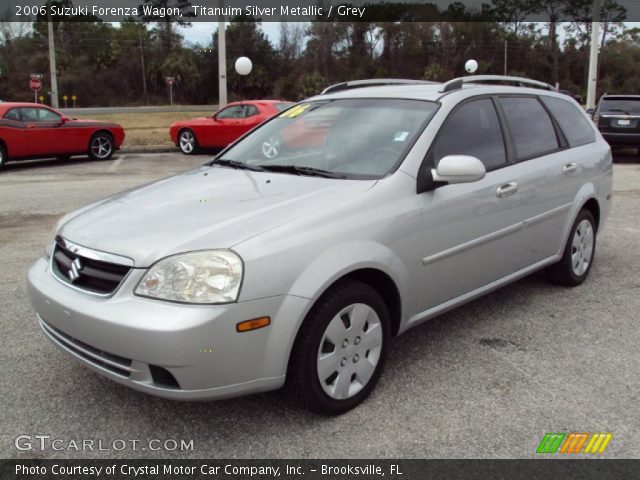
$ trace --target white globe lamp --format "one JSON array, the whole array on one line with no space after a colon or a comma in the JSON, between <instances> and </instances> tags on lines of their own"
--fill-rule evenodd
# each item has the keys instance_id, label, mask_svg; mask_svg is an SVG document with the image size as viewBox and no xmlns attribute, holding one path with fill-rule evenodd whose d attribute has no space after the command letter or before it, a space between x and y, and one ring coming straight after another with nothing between
<instances>
[{"instance_id":1,"label":"white globe lamp","mask_svg":"<svg viewBox=\"0 0 640 480\"><path fill-rule=\"evenodd\" d=\"M236 72L240 75L247 75L251 72L252 68L252 63L250 59L246 57L239 57L235 63L235 68Z\"/></svg>"},{"instance_id":2,"label":"white globe lamp","mask_svg":"<svg viewBox=\"0 0 640 480\"><path fill-rule=\"evenodd\" d=\"M472 74L478 71L478 63L476 60L470 59L465 64L465 69L467 73Z\"/></svg>"}]
</instances>

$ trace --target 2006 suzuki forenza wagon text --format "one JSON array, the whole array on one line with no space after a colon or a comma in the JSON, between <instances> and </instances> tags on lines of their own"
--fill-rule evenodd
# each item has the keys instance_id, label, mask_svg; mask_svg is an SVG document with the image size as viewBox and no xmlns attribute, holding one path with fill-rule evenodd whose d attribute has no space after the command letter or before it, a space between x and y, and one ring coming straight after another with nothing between
<instances>
[{"instance_id":1,"label":"2006 suzuki forenza wagon text","mask_svg":"<svg viewBox=\"0 0 640 480\"><path fill-rule=\"evenodd\" d=\"M200 168L104 199L65 216L59 224L44 257L31 266L28 276L29 294L44 332L57 346L100 374L141 391L173 399L215 399L287 387L302 404L319 413L336 414L357 406L370 392L380 377L391 338L434 316L543 267L557 284L578 285L584 281L592 266L597 235L610 209L612 186L612 157L607 143L575 101L532 80L503 77L468 77L443 84L405 81L361 81L336 85L265 122Z\"/></svg>"}]
</instances>

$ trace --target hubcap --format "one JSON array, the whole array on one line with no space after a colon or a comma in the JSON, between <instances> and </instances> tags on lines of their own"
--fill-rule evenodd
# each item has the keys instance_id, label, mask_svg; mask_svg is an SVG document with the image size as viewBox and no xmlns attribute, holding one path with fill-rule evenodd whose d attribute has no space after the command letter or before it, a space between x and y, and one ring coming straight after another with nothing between
<instances>
[{"instance_id":1,"label":"hubcap","mask_svg":"<svg viewBox=\"0 0 640 480\"><path fill-rule=\"evenodd\" d=\"M101 159L109 156L112 150L111 142L108 138L100 136L101 137L96 137L93 141L91 146L92 152L94 156Z\"/></svg>"},{"instance_id":2,"label":"hubcap","mask_svg":"<svg viewBox=\"0 0 640 480\"><path fill-rule=\"evenodd\" d=\"M317 361L317 372L320 383L324 391L331 397L335 399L344 399L351 398L364 388L371 378L378 364L382 348L383 337L380 319L374 310L366 304L358 303L344 308L332 319L324 333L318 352Z\"/></svg>"},{"instance_id":3,"label":"hubcap","mask_svg":"<svg viewBox=\"0 0 640 480\"><path fill-rule=\"evenodd\" d=\"M263 154L266 158L271 159L275 158L279 153L280 140L276 137L271 137L270 139L262 143L262 150Z\"/></svg>"},{"instance_id":4,"label":"hubcap","mask_svg":"<svg viewBox=\"0 0 640 480\"><path fill-rule=\"evenodd\" d=\"M585 219L579 223L575 231L572 244L571 258L573 271L576 276L582 276L586 271L591 263L594 243L594 234L591 222Z\"/></svg>"},{"instance_id":5,"label":"hubcap","mask_svg":"<svg viewBox=\"0 0 640 480\"><path fill-rule=\"evenodd\" d=\"M184 131L180 136L180 147L183 152L187 153L191 153L194 149L195 144L195 140L193 134L188 131Z\"/></svg>"}]
</instances>

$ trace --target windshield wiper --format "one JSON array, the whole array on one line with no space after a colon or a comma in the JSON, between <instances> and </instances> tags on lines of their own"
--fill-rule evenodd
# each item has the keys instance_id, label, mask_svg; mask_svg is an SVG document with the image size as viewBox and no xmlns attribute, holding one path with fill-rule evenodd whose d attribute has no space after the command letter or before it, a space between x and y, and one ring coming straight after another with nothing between
<instances>
[{"instance_id":1,"label":"windshield wiper","mask_svg":"<svg viewBox=\"0 0 640 480\"><path fill-rule=\"evenodd\" d=\"M316 176L320 177L345 179L347 177L343 174L329 171L312 167L291 165L263 165L262 168L266 171L289 173L300 175Z\"/></svg>"},{"instance_id":2,"label":"windshield wiper","mask_svg":"<svg viewBox=\"0 0 640 480\"><path fill-rule=\"evenodd\" d=\"M214 165L218 165L231 168L248 170L255 171L264 171L266 170L262 167L255 165L248 164L240 161L224 159L215 159L206 164L210 166Z\"/></svg>"}]
</instances>

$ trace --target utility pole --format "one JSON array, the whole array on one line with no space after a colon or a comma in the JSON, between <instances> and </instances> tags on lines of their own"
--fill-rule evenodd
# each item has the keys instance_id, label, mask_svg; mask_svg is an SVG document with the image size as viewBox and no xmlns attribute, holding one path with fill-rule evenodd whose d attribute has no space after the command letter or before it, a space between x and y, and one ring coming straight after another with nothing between
<instances>
[{"instance_id":1,"label":"utility pole","mask_svg":"<svg viewBox=\"0 0 640 480\"><path fill-rule=\"evenodd\" d=\"M594 0L591 27L591 34L590 51L588 77L587 103L586 105L587 109L591 109L595 108L596 104L597 76L598 72L598 53L599 49L600 19L600 10L602 0Z\"/></svg>"},{"instance_id":2,"label":"utility pole","mask_svg":"<svg viewBox=\"0 0 640 480\"><path fill-rule=\"evenodd\" d=\"M508 42L506 39L504 42L504 76L507 76L508 66Z\"/></svg>"},{"instance_id":3,"label":"utility pole","mask_svg":"<svg viewBox=\"0 0 640 480\"><path fill-rule=\"evenodd\" d=\"M142 80L143 92L145 100L145 104L149 104L146 80L146 72L144 60L142 34L143 33L139 32L139 43L141 63L141 68Z\"/></svg>"},{"instance_id":4,"label":"utility pole","mask_svg":"<svg viewBox=\"0 0 640 480\"><path fill-rule=\"evenodd\" d=\"M58 97L57 74L55 54L55 49L53 25L49 11L47 20L48 28L48 37L49 59L50 66L51 88L51 106L54 108L58 108Z\"/></svg>"},{"instance_id":5,"label":"utility pole","mask_svg":"<svg viewBox=\"0 0 640 480\"><path fill-rule=\"evenodd\" d=\"M221 20L218 23L218 60L219 82L219 108L223 108L227 103L227 89L226 66L226 43L225 22Z\"/></svg>"}]
</instances>

